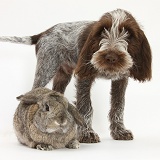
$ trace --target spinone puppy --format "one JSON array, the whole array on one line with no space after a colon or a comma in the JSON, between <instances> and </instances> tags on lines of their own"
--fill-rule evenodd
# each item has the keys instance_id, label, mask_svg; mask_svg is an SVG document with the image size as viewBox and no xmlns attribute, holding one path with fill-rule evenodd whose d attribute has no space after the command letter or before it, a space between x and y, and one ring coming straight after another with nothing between
<instances>
[{"instance_id":1,"label":"spinone puppy","mask_svg":"<svg viewBox=\"0 0 160 160\"><path fill-rule=\"evenodd\" d=\"M140 26L132 15L128 11L120 9L105 13L98 21L83 21L58 24L47 30L37 35L25 37L1 37L0 41L7 41L31 45L36 45L37 66L36 69L33 89L46 86L49 81L53 78L53 90L63 93L65 92L66 87L70 81L73 73L75 74L76 80L76 87L77 91L76 96L77 100L76 105L79 111L84 118L86 123L87 123L88 129L78 126L79 135L79 142L93 143L101 141L97 133L96 134L92 128L92 120L93 110L90 96L90 92L92 84L96 78L111 79L111 108L109 114L111 136L116 140L132 140L133 138L132 132L126 129L123 120L123 114L125 103L125 93L129 77L142 82L146 81L151 79L151 63L152 59L150 46L146 37Z\"/></svg>"}]
</instances>

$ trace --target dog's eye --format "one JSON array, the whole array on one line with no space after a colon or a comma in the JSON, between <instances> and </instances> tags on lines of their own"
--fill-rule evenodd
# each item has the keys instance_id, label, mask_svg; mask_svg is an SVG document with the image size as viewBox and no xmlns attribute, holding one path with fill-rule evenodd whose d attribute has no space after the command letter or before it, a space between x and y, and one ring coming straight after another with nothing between
<instances>
[{"instance_id":1,"label":"dog's eye","mask_svg":"<svg viewBox=\"0 0 160 160\"><path fill-rule=\"evenodd\" d=\"M124 29L124 27L120 27L122 28L119 28L119 33L121 33Z\"/></svg>"},{"instance_id":2,"label":"dog's eye","mask_svg":"<svg viewBox=\"0 0 160 160\"><path fill-rule=\"evenodd\" d=\"M50 109L50 108L48 104L45 104L45 111L49 111Z\"/></svg>"},{"instance_id":3,"label":"dog's eye","mask_svg":"<svg viewBox=\"0 0 160 160\"><path fill-rule=\"evenodd\" d=\"M131 41L133 37L134 36L130 33L129 33L127 38L129 42L130 41Z\"/></svg>"},{"instance_id":4,"label":"dog's eye","mask_svg":"<svg viewBox=\"0 0 160 160\"><path fill-rule=\"evenodd\" d=\"M126 31L128 32L128 40L130 40L135 37L135 32L132 30L128 28Z\"/></svg>"}]
</instances>

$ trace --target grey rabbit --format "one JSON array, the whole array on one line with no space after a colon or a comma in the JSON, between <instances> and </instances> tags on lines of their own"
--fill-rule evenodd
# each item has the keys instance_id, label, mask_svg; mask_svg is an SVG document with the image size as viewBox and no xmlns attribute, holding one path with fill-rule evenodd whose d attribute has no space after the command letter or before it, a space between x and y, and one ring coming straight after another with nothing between
<instances>
[{"instance_id":1,"label":"grey rabbit","mask_svg":"<svg viewBox=\"0 0 160 160\"><path fill-rule=\"evenodd\" d=\"M51 150L65 147L74 149L79 148L79 142L77 139L77 125L86 126L83 119L76 108L71 104L68 101L62 94L52 90L45 88L37 88L25 94L16 98L21 101L18 106L14 115L13 125L17 137L20 142L32 148L43 150Z\"/></svg>"}]
</instances>

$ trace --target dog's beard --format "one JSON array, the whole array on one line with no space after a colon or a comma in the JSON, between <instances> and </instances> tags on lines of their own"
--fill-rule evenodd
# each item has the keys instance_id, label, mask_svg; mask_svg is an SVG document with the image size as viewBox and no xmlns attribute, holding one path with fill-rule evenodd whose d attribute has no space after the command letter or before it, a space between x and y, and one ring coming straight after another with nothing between
<instances>
[{"instance_id":1,"label":"dog's beard","mask_svg":"<svg viewBox=\"0 0 160 160\"><path fill-rule=\"evenodd\" d=\"M112 51L116 56L117 59L116 62L112 63L109 63L106 59L107 53L108 55L110 51L97 51L93 56L91 60L91 63L96 70L100 73L100 75L104 76L109 79L119 79L129 74L129 69L133 66L133 62L131 56L130 57L129 53L125 53L120 51Z\"/></svg>"}]
</instances>

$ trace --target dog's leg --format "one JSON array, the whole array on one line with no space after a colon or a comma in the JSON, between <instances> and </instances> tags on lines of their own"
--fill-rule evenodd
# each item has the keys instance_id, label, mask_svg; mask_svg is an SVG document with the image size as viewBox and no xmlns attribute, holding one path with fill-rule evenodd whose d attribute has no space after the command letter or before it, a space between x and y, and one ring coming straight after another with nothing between
<instances>
[{"instance_id":1,"label":"dog's leg","mask_svg":"<svg viewBox=\"0 0 160 160\"><path fill-rule=\"evenodd\" d=\"M90 93L90 89L93 81L93 79L82 79L78 78L77 81L77 104L76 104L79 111L82 116L83 116L85 121L87 125L87 129L83 127L78 126L79 141L82 143L96 143L100 141L100 139L98 135L96 134L92 128L92 123L93 109L91 105Z\"/></svg>"},{"instance_id":2,"label":"dog's leg","mask_svg":"<svg viewBox=\"0 0 160 160\"><path fill-rule=\"evenodd\" d=\"M125 93L128 82L128 78L124 78L124 79L113 81L112 80L111 93L111 109L109 115L109 117L111 125L110 124L111 136L116 140L131 140L133 139L133 135L132 135L131 131L125 129L125 127L123 121L123 116L125 101Z\"/></svg>"},{"instance_id":3,"label":"dog's leg","mask_svg":"<svg viewBox=\"0 0 160 160\"><path fill-rule=\"evenodd\" d=\"M71 79L73 71L73 68L65 65L65 69L64 67L60 67L55 76L54 75L53 83L53 87L52 89L63 94L64 94L66 87L69 83Z\"/></svg>"},{"instance_id":4,"label":"dog's leg","mask_svg":"<svg viewBox=\"0 0 160 160\"><path fill-rule=\"evenodd\" d=\"M55 75L59 67L59 63L60 63L58 59L50 54L49 52L48 55L42 55L44 54L40 52L39 54L38 52L37 59L37 64L36 69L34 82L32 90L33 89L40 87L45 87L49 82Z\"/></svg>"}]
</instances>

